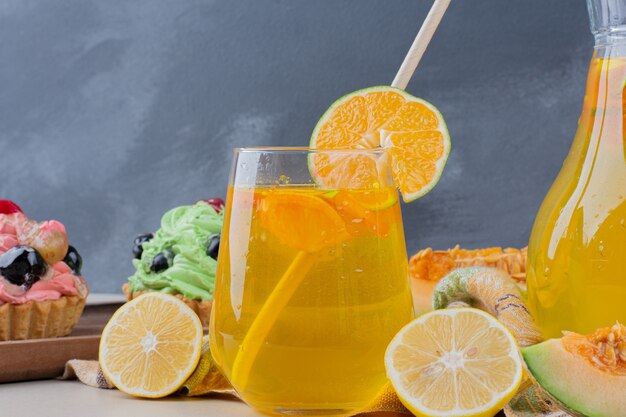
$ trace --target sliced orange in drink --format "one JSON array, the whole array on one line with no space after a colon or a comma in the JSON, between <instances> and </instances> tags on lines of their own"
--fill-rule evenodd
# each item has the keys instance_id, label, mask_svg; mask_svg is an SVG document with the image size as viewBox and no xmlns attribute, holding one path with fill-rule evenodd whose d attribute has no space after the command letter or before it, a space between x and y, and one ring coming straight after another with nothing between
<instances>
[{"instance_id":1,"label":"sliced orange in drink","mask_svg":"<svg viewBox=\"0 0 626 417\"><path fill-rule=\"evenodd\" d=\"M313 194L310 190L301 191L277 188L265 191L258 202L256 214L264 228L274 235L285 245L299 251L278 282L252 323L241 344L232 369L231 381L237 389L243 390L248 382L249 374L258 353L279 316L299 286L313 264L319 260L320 251L340 243L349 236L344 221L332 205L322 197L332 198L339 193L318 192Z\"/></svg>"},{"instance_id":2,"label":"sliced orange in drink","mask_svg":"<svg viewBox=\"0 0 626 417\"><path fill-rule=\"evenodd\" d=\"M312 153L309 160L310 170L317 183L329 188L370 189L387 185L387 165L391 170L392 176L405 201L412 201L424 195L436 185L444 168L451 146L446 124L441 114L433 105L402 90L386 86L379 86L356 91L337 100L325 113L316 126L309 147L322 150L338 150L337 153ZM340 152L340 150L364 150L382 148L382 156L366 152Z\"/></svg>"},{"instance_id":3,"label":"sliced orange in drink","mask_svg":"<svg viewBox=\"0 0 626 417\"><path fill-rule=\"evenodd\" d=\"M264 227L277 237L284 244L295 249L307 252L314 252L337 244L343 240L347 234L345 223L335 209L326 201L318 196L305 192L278 189L267 191L259 202L257 213Z\"/></svg>"},{"instance_id":4,"label":"sliced orange in drink","mask_svg":"<svg viewBox=\"0 0 626 417\"><path fill-rule=\"evenodd\" d=\"M351 198L368 210L375 211L383 210L391 207L398 202L398 190L392 187L384 187L384 188L365 190L358 190L350 191Z\"/></svg>"},{"instance_id":5,"label":"sliced orange in drink","mask_svg":"<svg viewBox=\"0 0 626 417\"><path fill-rule=\"evenodd\" d=\"M362 192L343 190L338 191L329 201L333 204L336 211L343 219L350 235L355 236L370 231L382 237L387 237L389 232L390 225L388 221L382 220L380 216L383 210L390 209L398 201L397 190L391 189L394 192L384 192L379 196L369 195L369 192Z\"/></svg>"},{"instance_id":6,"label":"sliced orange in drink","mask_svg":"<svg viewBox=\"0 0 626 417\"><path fill-rule=\"evenodd\" d=\"M182 301L174 296L153 292L142 295L123 305L112 317L102 333L99 352L99 360L103 373L119 390L131 395L152 398L159 398L170 394L178 390L194 370L200 358L203 332L201 323L195 312Z\"/></svg>"}]
</instances>

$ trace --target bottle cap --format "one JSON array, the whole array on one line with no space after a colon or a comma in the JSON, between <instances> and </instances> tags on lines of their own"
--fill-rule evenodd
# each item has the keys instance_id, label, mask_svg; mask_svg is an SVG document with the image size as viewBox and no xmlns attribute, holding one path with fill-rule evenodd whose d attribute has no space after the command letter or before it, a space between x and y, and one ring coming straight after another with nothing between
<instances>
[{"instance_id":1,"label":"bottle cap","mask_svg":"<svg viewBox=\"0 0 626 417\"><path fill-rule=\"evenodd\" d=\"M626 36L626 0L587 0L588 11L590 19L591 31L597 37L605 37L614 35L622 35Z\"/></svg>"}]
</instances>

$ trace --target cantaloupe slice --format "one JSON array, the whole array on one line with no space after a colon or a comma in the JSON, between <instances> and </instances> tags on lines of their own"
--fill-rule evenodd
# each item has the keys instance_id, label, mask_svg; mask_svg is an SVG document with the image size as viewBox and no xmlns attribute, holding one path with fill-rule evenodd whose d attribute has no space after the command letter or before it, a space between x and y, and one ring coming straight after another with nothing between
<instances>
[{"instance_id":1,"label":"cantaloupe slice","mask_svg":"<svg viewBox=\"0 0 626 417\"><path fill-rule=\"evenodd\" d=\"M626 365L620 354L620 347L626 346L622 340L626 335L624 326L618 324L612 328L601 329L591 335L586 336L570 333L561 339L552 339L536 345L522 349L523 356L530 371L543 388L569 408L590 417L611 417L626 416Z\"/></svg>"}]
</instances>

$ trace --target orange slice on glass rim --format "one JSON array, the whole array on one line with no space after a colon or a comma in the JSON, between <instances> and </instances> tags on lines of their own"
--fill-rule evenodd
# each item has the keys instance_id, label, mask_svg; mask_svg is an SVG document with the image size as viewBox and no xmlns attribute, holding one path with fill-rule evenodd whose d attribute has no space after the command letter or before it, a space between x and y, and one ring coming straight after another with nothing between
<instances>
[{"instance_id":1,"label":"orange slice on glass rim","mask_svg":"<svg viewBox=\"0 0 626 417\"><path fill-rule=\"evenodd\" d=\"M311 148L323 150L356 150L381 149L382 156L366 152L312 153L309 159L309 167L313 177L319 185L330 188L372 189L386 185L387 170L383 167L388 164L394 180L402 195L405 202L410 202L428 193L437 183L441 175L451 148L449 134L443 117L435 106L402 90L387 86L377 86L356 91L337 100L324 114L314 129L310 144Z\"/></svg>"}]
</instances>

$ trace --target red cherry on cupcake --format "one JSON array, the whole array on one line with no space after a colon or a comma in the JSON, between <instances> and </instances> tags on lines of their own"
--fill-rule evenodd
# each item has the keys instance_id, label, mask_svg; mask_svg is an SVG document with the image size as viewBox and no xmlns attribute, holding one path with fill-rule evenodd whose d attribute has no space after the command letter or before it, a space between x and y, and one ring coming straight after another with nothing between
<instances>
[{"instance_id":1,"label":"red cherry on cupcake","mask_svg":"<svg viewBox=\"0 0 626 417\"><path fill-rule=\"evenodd\" d=\"M205 202L208 204L213 207L218 214L222 211L225 205L224 200L218 197L212 197L214 198L206 199L201 200Z\"/></svg>"},{"instance_id":2,"label":"red cherry on cupcake","mask_svg":"<svg viewBox=\"0 0 626 417\"><path fill-rule=\"evenodd\" d=\"M19 213L23 213L23 210L15 203L9 200L0 200L0 214L11 214L19 212Z\"/></svg>"}]
</instances>

